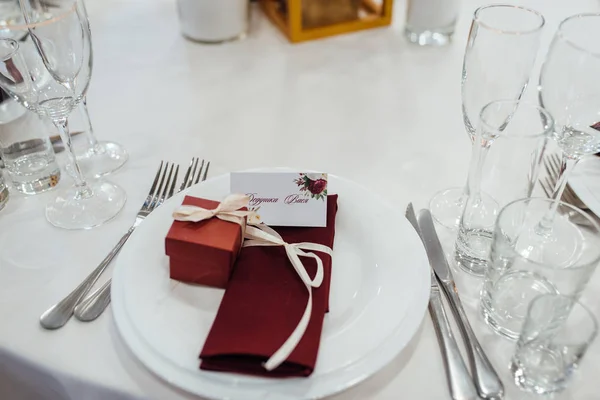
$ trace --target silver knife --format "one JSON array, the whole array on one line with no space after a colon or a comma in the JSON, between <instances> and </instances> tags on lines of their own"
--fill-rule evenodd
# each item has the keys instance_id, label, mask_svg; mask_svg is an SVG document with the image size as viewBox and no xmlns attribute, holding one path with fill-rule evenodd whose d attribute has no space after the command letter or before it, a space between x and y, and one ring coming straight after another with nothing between
<instances>
[{"instance_id":1,"label":"silver knife","mask_svg":"<svg viewBox=\"0 0 600 400\"><path fill-rule=\"evenodd\" d=\"M429 306L429 310L442 355L448 385L452 399L457 400L474 400L478 399L477 393L468 370L463 360L449 323L449 321L444 309L439 285L433 270L430 269L431 275L431 288ZM413 203L409 203L405 213L406 217L413 226L423 241L423 239L412 204Z\"/></svg>"},{"instance_id":2,"label":"silver knife","mask_svg":"<svg viewBox=\"0 0 600 400\"><path fill-rule=\"evenodd\" d=\"M454 280L435 229L430 211L426 209L419 212L418 222L421 232L421 237L423 241L431 264L441 284L452 310L464 341L475 384L480 397L484 399L497 400L502 399L504 392L503 384L478 341L471 327L457 292Z\"/></svg>"}]
</instances>

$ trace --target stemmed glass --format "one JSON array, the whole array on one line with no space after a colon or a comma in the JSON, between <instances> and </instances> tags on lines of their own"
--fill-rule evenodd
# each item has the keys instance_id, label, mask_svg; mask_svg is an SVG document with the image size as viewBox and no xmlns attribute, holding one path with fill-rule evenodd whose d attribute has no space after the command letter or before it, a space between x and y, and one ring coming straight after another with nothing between
<instances>
[{"instance_id":1,"label":"stemmed glass","mask_svg":"<svg viewBox=\"0 0 600 400\"><path fill-rule=\"evenodd\" d=\"M91 43L89 27L82 0L63 1L51 4L30 0L19 0L30 36L29 40L18 42L12 39L0 39L0 87L25 107L50 120L56 126L67 149L68 159L67 172L74 179L75 186L59 189L56 199L45 207L47 219L55 226L70 229L92 228L114 217L124 205L126 198L124 191L116 185L103 181L86 181L76 160L68 127L68 117L85 95L89 84L91 69Z\"/></svg>"},{"instance_id":2,"label":"stemmed glass","mask_svg":"<svg viewBox=\"0 0 600 400\"><path fill-rule=\"evenodd\" d=\"M87 105L87 99L85 96L80 104L81 113L84 123L84 127L87 137L88 146L82 151L77 151L77 158L83 169L86 174L96 177L104 176L117 170L123 166L128 159L128 152L119 144L112 141L99 141L96 137L92 125Z\"/></svg>"},{"instance_id":3,"label":"stemmed glass","mask_svg":"<svg viewBox=\"0 0 600 400\"><path fill-rule=\"evenodd\" d=\"M562 151L562 164L556 186L553 193L554 205L541 223L541 227L550 228L571 171L582 158L600 151L600 80L598 76L600 72L600 13L573 15L561 22L552 42L541 71L539 85L539 102L554 116L555 122L554 139Z\"/></svg>"},{"instance_id":4,"label":"stemmed glass","mask_svg":"<svg viewBox=\"0 0 600 400\"><path fill-rule=\"evenodd\" d=\"M510 5L489 5L477 9L474 14L464 57L462 73L462 108L465 127L473 145L469 176L477 176L485 161L489 142L475 143L475 126L480 112L485 105L495 100L517 100L521 98L526 89L539 47L541 31L545 23L544 17L536 11L522 7ZM430 201L430 209L435 220L447 228L456 230L469 195L469 185L462 188L446 189L436 194ZM482 206L495 207L494 200L482 194L481 198Z\"/></svg>"},{"instance_id":5,"label":"stemmed glass","mask_svg":"<svg viewBox=\"0 0 600 400\"><path fill-rule=\"evenodd\" d=\"M100 177L111 173L122 167L128 159L128 154L124 148L119 144L112 141L98 141L95 135L87 105L87 96L84 95L80 107L85 126L84 127L87 136L88 146L83 152L77 152L77 159L86 173L96 177ZM89 27L89 20L84 2L82 4L82 15L84 15ZM92 65L92 59L90 59L90 69Z\"/></svg>"}]
</instances>

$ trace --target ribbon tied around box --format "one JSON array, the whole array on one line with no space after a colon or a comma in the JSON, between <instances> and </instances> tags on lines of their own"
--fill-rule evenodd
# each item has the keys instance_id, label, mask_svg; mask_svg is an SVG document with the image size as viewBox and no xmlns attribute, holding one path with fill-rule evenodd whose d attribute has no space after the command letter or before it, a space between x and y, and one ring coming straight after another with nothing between
<instances>
[{"instance_id":1,"label":"ribbon tied around box","mask_svg":"<svg viewBox=\"0 0 600 400\"><path fill-rule=\"evenodd\" d=\"M240 211L240 209L247 206L249 201L249 196L238 194L229 194L214 210L206 209L198 206L182 205L173 212L173 218L179 221L198 222L215 217L222 220L238 224L242 229L242 234L245 231L246 217L252 222L255 214L253 211Z\"/></svg>"},{"instance_id":2,"label":"ribbon tied around box","mask_svg":"<svg viewBox=\"0 0 600 400\"><path fill-rule=\"evenodd\" d=\"M262 224L260 225L247 225L245 232L243 247L262 246L283 246L292 265L308 291L308 300L303 314L295 329L281 346L271 356L264 365L265 369L270 371L276 368L288 358L303 337L310 320L312 309L312 288L317 288L321 286L324 274L323 263L319 256L311 252L303 251L308 250L323 252L331 256L333 252L331 248L320 244L307 242L287 244L276 231L266 225ZM299 256L309 257L316 260L317 266L315 277L311 279Z\"/></svg>"}]
</instances>

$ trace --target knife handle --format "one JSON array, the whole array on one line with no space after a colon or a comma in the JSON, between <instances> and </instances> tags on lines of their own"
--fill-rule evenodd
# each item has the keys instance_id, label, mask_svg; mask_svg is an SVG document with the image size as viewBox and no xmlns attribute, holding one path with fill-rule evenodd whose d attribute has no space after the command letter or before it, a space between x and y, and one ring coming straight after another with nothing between
<instances>
[{"instance_id":1,"label":"knife handle","mask_svg":"<svg viewBox=\"0 0 600 400\"><path fill-rule=\"evenodd\" d=\"M456 321L464 340L466 350L476 386L480 397L487 400L499 400L503 398L504 388L501 380L482 348L476 336L473 331L463 307L460 299L452 283L442 283L443 290L447 298Z\"/></svg>"},{"instance_id":2,"label":"knife handle","mask_svg":"<svg viewBox=\"0 0 600 400\"><path fill-rule=\"evenodd\" d=\"M438 288L433 288L430 296L429 309L441 352L446 373L450 393L453 400L474 400L478 399L477 393L468 371L460 353L458 346L454 337L446 314L443 305L441 296Z\"/></svg>"}]
</instances>

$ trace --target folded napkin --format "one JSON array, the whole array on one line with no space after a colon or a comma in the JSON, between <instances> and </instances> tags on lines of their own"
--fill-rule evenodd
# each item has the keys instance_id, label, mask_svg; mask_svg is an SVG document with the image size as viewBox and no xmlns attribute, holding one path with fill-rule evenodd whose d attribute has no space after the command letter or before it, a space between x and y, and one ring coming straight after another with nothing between
<instances>
[{"instance_id":1,"label":"folded napkin","mask_svg":"<svg viewBox=\"0 0 600 400\"><path fill-rule=\"evenodd\" d=\"M200 369L233 372L272 377L309 376L314 369L318 352L324 316L327 310L331 271L331 257L325 253L314 251L323 261L324 276L322 286L312 289L312 310L309 322L303 337L287 359L275 369L267 371L263 365L294 331L304 312L308 299L307 289L290 262L283 246L263 247L243 247L235 264L233 273L206 341L200 355L201 361ZM307 228L281 227L275 229L287 243L313 242L332 248L335 234L335 220L337 209L337 194L327 197L327 228ZM317 264L313 258L300 257L311 279L315 276Z\"/></svg>"}]
</instances>

